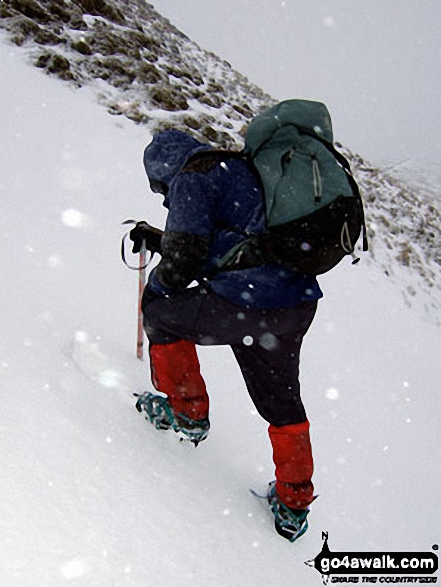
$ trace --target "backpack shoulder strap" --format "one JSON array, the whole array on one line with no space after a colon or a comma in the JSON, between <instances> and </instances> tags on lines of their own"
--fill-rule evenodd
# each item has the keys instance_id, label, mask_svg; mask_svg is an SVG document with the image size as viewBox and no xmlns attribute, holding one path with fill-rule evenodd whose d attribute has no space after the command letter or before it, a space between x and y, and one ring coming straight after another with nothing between
<instances>
[{"instance_id":1,"label":"backpack shoulder strap","mask_svg":"<svg viewBox=\"0 0 441 587\"><path fill-rule=\"evenodd\" d=\"M214 150L208 150L202 151L191 156L180 173L207 173L223 162L229 159L239 159L245 161L251 165L250 170L257 175L257 173L251 160L243 151L223 150ZM217 228L226 230L248 237L249 233L245 230L241 230L236 227L224 223L217 225Z\"/></svg>"},{"instance_id":2,"label":"backpack shoulder strap","mask_svg":"<svg viewBox=\"0 0 441 587\"><path fill-rule=\"evenodd\" d=\"M199 152L191 156L180 173L207 173L212 169L218 165L225 159L244 159L244 155L243 152L228 150L210 150L212 149Z\"/></svg>"}]
</instances>

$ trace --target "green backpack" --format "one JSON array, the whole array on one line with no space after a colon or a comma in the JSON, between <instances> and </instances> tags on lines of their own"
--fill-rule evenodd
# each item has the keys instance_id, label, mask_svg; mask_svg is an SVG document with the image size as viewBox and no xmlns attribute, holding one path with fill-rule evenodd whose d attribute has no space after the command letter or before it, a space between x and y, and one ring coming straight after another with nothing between
<instances>
[{"instance_id":1,"label":"green backpack","mask_svg":"<svg viewBox=\"0 0 441 587\"><path fill-rule=\"evenodd\" d=\"M265 259L302 272L317 275L330 270L346 255L353 253L357 241L363 228L363 251L368 249L362 202L358 186L352 175L348 161L333 146L333 136L330 115L325 105L318 102L302 100L288 100L275 105L252 120L247 130L244 153L254 166L261 180L265 199L267 230L265 242Z\"/></svg>"}]
</instances>

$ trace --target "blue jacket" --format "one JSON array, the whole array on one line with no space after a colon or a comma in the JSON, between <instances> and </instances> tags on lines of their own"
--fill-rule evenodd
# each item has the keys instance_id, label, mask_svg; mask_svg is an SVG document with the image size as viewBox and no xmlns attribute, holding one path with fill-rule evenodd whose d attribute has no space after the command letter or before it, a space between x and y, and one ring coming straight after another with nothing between
<instances>
[{"instance_id":1,"label":"blue jacket","mask_svg":"<svg viewBox=\"0 0 441 587\"><path fill-rule=\"evenodd\" d=\"M214 151L182 131L168 130L157 134L144 152L144 165L153 189L161 186L166 193L164 205L169 211L164 234L162 238L162 259L149 276L148 286L155 294L168 295L186 288L192 281L204 279L215 293L240 306L264 308L291 307L305 301L311 301L323 297L315 276L302 274L274 264L259 263L255 266L233 270L221 269L232 248L247 240L247 233L262 235L265 231L264 204L259 179L250 164L241 156L230 152Z\"/></svg>"}]
</instances>

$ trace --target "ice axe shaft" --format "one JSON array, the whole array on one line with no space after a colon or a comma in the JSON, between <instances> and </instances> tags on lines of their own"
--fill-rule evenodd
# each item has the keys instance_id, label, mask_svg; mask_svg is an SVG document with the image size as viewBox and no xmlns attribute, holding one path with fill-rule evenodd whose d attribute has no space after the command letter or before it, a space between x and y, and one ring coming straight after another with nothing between
<instances>
[{"instance_id":1,"label":"ice axe shaft","mask_svg":"<svg viewBox=\"0 0 441 587\"><path fill-rule=\"evenodd\" d=\"M145 285L146 271L146 257L147 253L145 241L143 241L140 252L139 261L139 279L138 302L138 320L137 343L137 358L142 361L144 358L144 330L143 325L142 302L142 298Z\"/></svg>"}]
</instances>

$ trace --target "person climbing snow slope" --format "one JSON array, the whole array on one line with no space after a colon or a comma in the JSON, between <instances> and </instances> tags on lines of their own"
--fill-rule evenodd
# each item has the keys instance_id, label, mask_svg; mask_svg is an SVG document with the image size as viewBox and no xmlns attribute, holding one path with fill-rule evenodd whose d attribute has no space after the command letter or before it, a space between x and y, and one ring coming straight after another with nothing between
<instances>
[{"instance_id":1,"label":"person climbing snow slope","mask_svg":"<svg viewBox=\"0 0 441 587\"><path fill-rule=\"evenodd\" d=\"M149 341L152 382L159 394L147 392L139 398L137 408L146 412L157 428L171 428L184 434L197 445L207 437L209 429L209 397L201 372L195 345L229 345L234 354L255 407L269 425L276 480L270 484L267 497L274 515L276 531L292 542L306 531L309 507L314 498L313 463L308 420L301 398L299 380L299 358L303 339L313 320L322 293L314 275L287 267L272 253L269 241L262 181L248 156L242 152L216 150L180 130L167 130L156 134L144 152L144 163L152 191L163 195L168 214L164 234L160 234L145 222L139 222L130 234L135 254L145 240L148 249L161 255L158 265L151 271L142 301L145 331ZM306 106L310 133L331 123L326 109L320 102L292 101L300 104L300 119Z\"/></svg>"}]
</instances>

